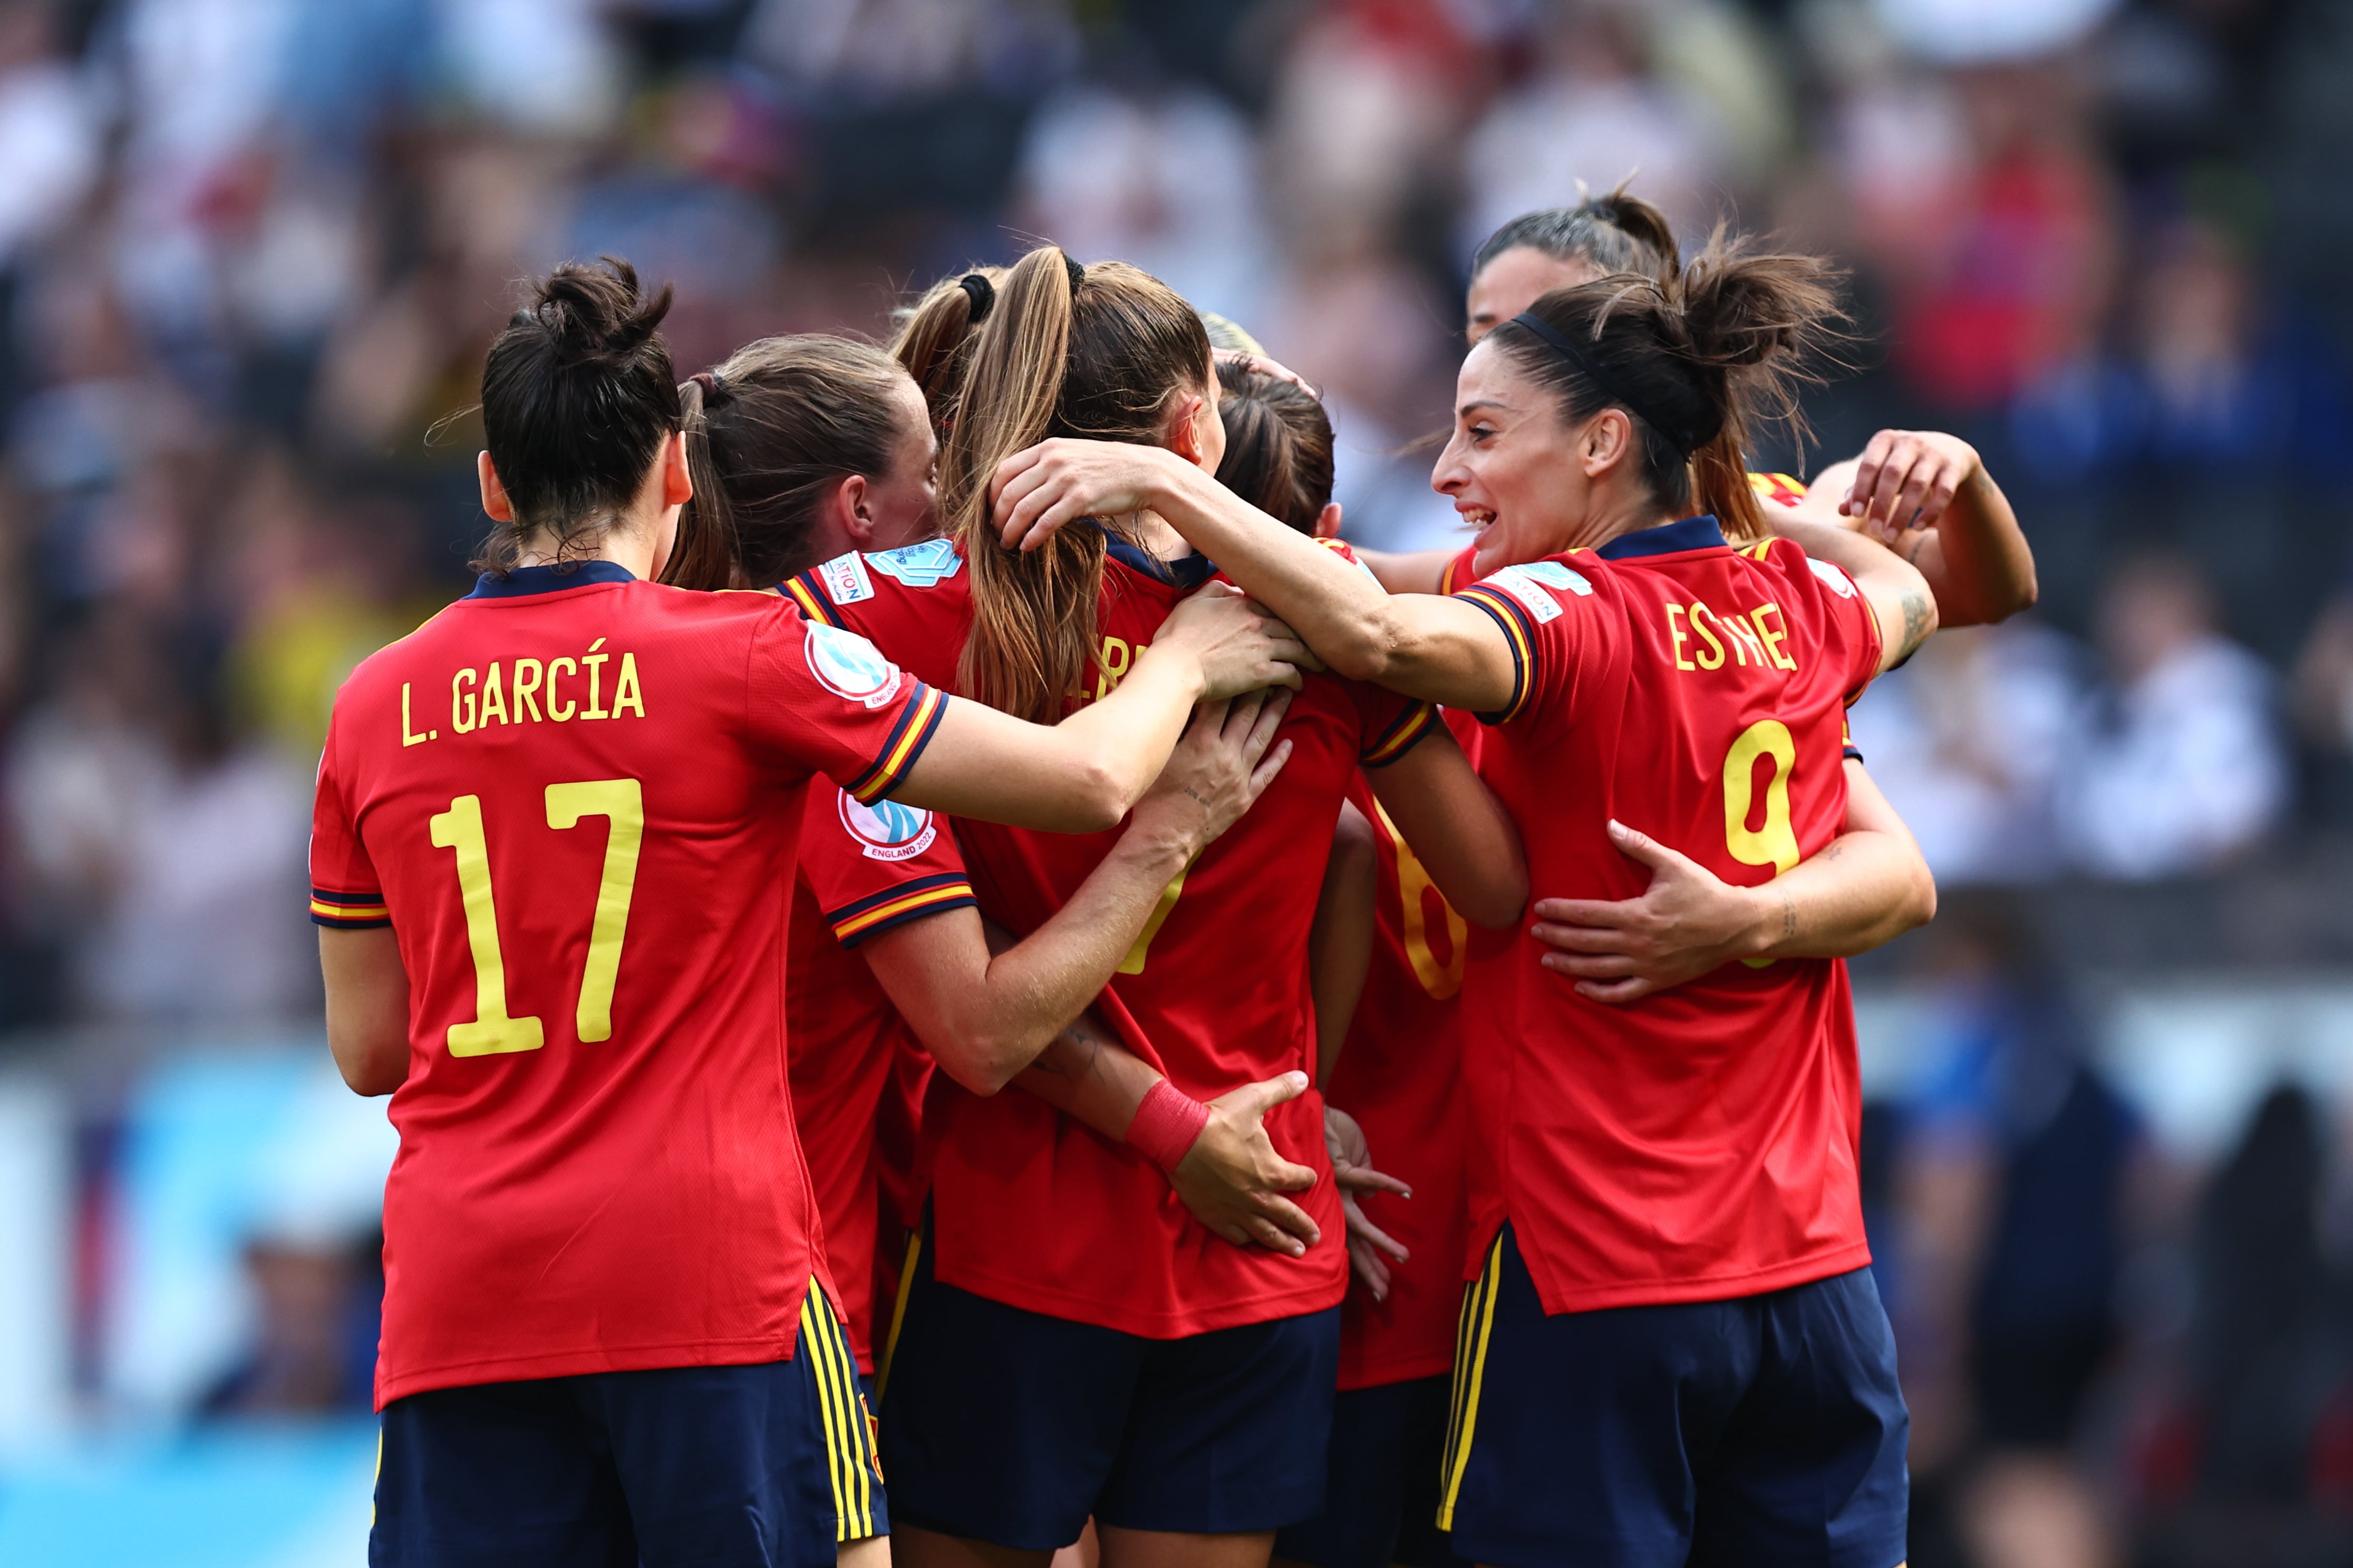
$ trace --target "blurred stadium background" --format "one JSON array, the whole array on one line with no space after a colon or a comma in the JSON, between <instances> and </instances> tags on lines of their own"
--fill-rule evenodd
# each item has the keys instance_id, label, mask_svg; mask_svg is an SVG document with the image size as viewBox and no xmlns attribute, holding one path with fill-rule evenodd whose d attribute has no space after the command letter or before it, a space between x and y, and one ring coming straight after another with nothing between
<instances>
[{"instance_id":1,"label":"blurred stadium background","mask_svg":"<svg viewBox=\"0 0 2353 1568\"><path fill-rule=\"evenodd\" d=\"M342 673L463 588L474 530L472 387L515 278L565 257L618 252L681 288L670 336L682 373L777 330L879 331L901 289L1038 237L1141 263L1329 389L1350 534L1384 548L1445 541L1454 523L1409 445L1444 416L1468 255L1496 221L1637 175L1696 239L1718 214L1843 258L1872 344L1862 372L1813 399L1817 467L1886 425L1950 427L1979 445L2023 517L2042 563L2043 608L2010 627L1942 637L1857 710L1856 736L1940 873L1939 924L1861 965L1873 1230L1915 1415L1916 1568L2294 1568L2353 1561L2353 600L2341 485L2353 461L2353 2L2333 0L0 0L0 1563L290 1567L360 1562L368 1507L376 1195L394 1138L327 1064L302 891L309 779Z\"/></svg>"}]
</instances>

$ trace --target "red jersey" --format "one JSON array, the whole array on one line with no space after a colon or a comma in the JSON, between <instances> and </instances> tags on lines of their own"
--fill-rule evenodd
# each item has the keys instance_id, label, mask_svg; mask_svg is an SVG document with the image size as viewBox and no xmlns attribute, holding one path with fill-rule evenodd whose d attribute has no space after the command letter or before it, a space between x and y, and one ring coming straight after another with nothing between
<instances>
[{"instance_id":1,"label":"red jersey","mask_svg":"<svg viewBox=\"0 0 2353 1568\"><path fill-rule=\"evenodd\" d=\"M1544 948L1522 930L1472 934L1462 1023L1475 1120L1471 1270L1501 1224L1510 1219L1547 1311L1741 1297L1825 1278L1868 1262L1857 1184L1860 1098L1851 998L1842 962L1799 959L1733 966L1626 1007L1589 1003L1537 962ZM1516 687L1482 753L1481 772L1520 826L1536 895L1619 900L1640 895L1649 874L1609 845L1604 825L1613 816L1687 854L1729 882L1757 885L1824 847L1843 826L1843 708L1875 674L1881 647L1873 615L1846 574L1784 541L1728 549L1714 519L1703 516L1620 537L1603 547L1504 568L1455 595L1493 616L1515 651Z\"/></svg>"},{"instance_id":2,"label":"red jersey","mask_svg":"<svg viewBox=\"0 0 2353 1568\"><path fill-rule=\"evenodd\" d=\"M924 1119L939 1279L1019 1308L1150 1337L1170 1338L1329 1308L1342 1299L1347 1277L1344 1237L1314 1093L1275 1109L1264 1124L1277 1151L1324 1177L1300 1199L1324 1235L1302 1260L1227 1243L1194 1221L1154 1164L1024 1093L975 1098L951 1083L935 1083ZM1314 1034L1306 943L1340 803L1358 764L1391 762L1430 730L1431 710L1369 687L1312 675L1283 721L1294 755L1263 796L1171 887L1104 994L1103 1005L1137 1051L1187 1094L1207 1101L1251 1081L1312 1067ZM872 555L838 557L787 584L811 616L865 633L933 682L951 683L971 619L968 576L955 544L943 540ZM984 910L1012 931L1033 931L1065 902L1116 841L1117 833L1060 836L959 822L965 855ZM1114 544L1098 609L1103 670L1078 700L1103 696L1207 568L1195 557L1170 571L1124 544Z\"/></svg>"},{"instance_id":3,"label":"red jersey","mask_svg":"<svg viewBox=\"0 0 2353 1568\"><path fill-rule=\"evenodd\" d=\"M819 771L870 802L896 786L934 732L946 700L847 633L810 623L774 596L694 594L634 580L622 567L596 562L485 577L473 594L360 666L337 695L317 787L311 858L313 917L332 925L391 924L410 985L409 1070L389 1110L402 1139L385 1196L385 1283L377 1403L437 1387L628 1369L766 1362L792 1356L802 1299L823 1255L787 1089L785 1016L786 916L807 787Z\"/></svg>"},{"instance_id":4,"label":"red jersey","mask_svg":"<svg viewBox=\"0 0 2353 1568\"><path fill-rule=\"evenodd\" d=\"M1451 1370L1461 1296L1457 1265L1468 1247L1467 1148L1470 1107L1461 1084L1461 1052L1456 1016L1467 957L1467 924L1442 896L1360 778L1350 797L1374 826L1377 862L1375 947L1366 985L1329 1087L1330 1102L1354 1116L1365 1132L1375 1167L1404 1181L1414 1192L1409 1200L1374 1192L1358 1199L1368 1217L1405 1246L1412 1256L1390 1264L1391 1284L1386 1302L1354 1289L1344 1302L1338 1384L1345 1391L1442 1374ZM1444 716L1475 762L1482 735L1471 716L1451 712Z\"/></svg>"},{"instance_id":5,"label":"red jersey","mask_svg":"<svg viewBox=\"0 0 2353 1568\"><path fill-rule=\"evenodd\" d=\"M886 801L870 808L838 788L811 787L802 835L800 872L793 900L787 1005L791 1088L801 1142L815 1186L829 1262L860 1366L871 1373L875 1308L883 1277L895 1278L896 1258L881 1242L885 1221L895 1234L913 1171L913 1133L931 1061L855 948L869 936L976 901L952 834L932 812Z\"/></svg>"}]
</instances>

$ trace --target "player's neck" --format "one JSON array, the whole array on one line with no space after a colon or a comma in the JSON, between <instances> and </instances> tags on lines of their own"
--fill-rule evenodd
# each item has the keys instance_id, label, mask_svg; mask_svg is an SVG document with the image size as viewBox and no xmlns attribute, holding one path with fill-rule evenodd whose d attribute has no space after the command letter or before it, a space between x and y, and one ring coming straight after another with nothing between
<instances>
[{"instance_id":1,"label":"player's neck","mask_svg":"<svg viewBox=\"0 0 2353 1568\"><path fill-rule=\"evenodd\" d=\"M621 566L641 581L653 578L657 572L657 529L628 514L608 526L589 531L589 537L563 540L547 529L534 530L519 546L517 566L546 566L599 560Z\"/></svg>"}]
</instances>

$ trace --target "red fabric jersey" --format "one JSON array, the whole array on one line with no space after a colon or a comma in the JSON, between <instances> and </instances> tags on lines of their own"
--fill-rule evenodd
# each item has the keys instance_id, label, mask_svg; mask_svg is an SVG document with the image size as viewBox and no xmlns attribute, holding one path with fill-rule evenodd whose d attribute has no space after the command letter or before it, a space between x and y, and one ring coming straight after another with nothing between
<instances>
[{"instance_id":1,"label":"red fabric jersey","mask_svg":"<svg viewBox=\"0 0 2353 1568\"><path fill-rule=\"evenodd\" d=\"M378 1405L434 1387L637 1368L754 1363L790 1357L802 1299L822 1250L787 1089L785 1015L786 917L807 783L821 771L871 802L902 780L935 728L945 700L849 635L810 623L773 596L697 595L634 580L620 567L591 562L574 569L526 568L492 581L360 666L337 696L317 788L311 859L313 916L329 924L391 924L410 984L410 1068L390 1107L402 1141L385 1197L386 1286L376 1386Z\"/></svg>"},{"instance_id":2,"label":"red fabric jersey","mask_svg":"<svg viewBox=\"0 0 2353 1568\"><path fill-rule=\"evenodd\" d=\"M1360 777L1349 797L1374 825L1377 858L1376 940L1367 981L1328 1090L1332 1103L1354 1116L1365 1132L1375 1167L1404 1181L1415 1194L1409 1200L1376 1193L1359 1198L1367 1216L1409 1249L1408 1260L1391 1260L1389 1298L1377 1303L1360 1287L1344 1301L1338 1387L1349 1391L1451 1372L1461 1296L1458 1264L1468 1246L1467 1148L1470 1104L1461 1084L1461 1055L1456 1012L1467 959L1467 923L1444 900ZM1449 712L1444 717L1475 763L1482 735L1472 716Z\"/></svg>"},{"instance_id":3,"label":"red fabric jersey","mask_svg":"<svg viewBox=\"0 0 2353 1568\"><path fill-rule=\"evenodd\" d=\"M792 911L787 1016L793 1098L802 1144L815 1186L828 1257L860 1369L872 1372L875 1312L882 1278L896 1276L883 1231L898 1232L905 1191L913 1177L913 1136L931 1060L856 950L863 940L893 927L976 902L952 832L931 812L886 801L870 808L838 788L810 788Z\"/></svg>"},{"instance_id":4,"label":"red fabric jersey","mask_svg":"<svg viewBox=\"0 0 2353 1568\"><path fill-rule=\"evenodd\" d=\"M1500 1224L1511 1220L1547 1311L1734 1298L1844 1272L1868 1261L1855 1173L1860 1100L1851 998L1842 963L1810 959L1733 966L1627 1007L1590 1004L1537 962L1544 949L1523 930L1472 935L1462 1020L1474 1114L1472 1271ZM1880 649L1874 617L1850 579L1783 540L1732 551L1711 518L1694 518L1493 574L1455 595L1492 615L1514 645L1520 679L1482 756L1482 772L1519 826L1537 895L1623 900L1641 893L1648 873L1609 844L1604 825L1615 816L1743 885L1768 881L1835 837L1844 819L1843 708L1874 675Z\"/></svg>"},{"instance_id":5,"label":"red fabric jersey","mask_svg":"<svg viewBox=\"0 0 2353 1568\"><path fill-rule=\"evenodd\" d=\"M1017 1307L1155 1338L1170 1338L1327 1308L1341 1300L1347 1274L1344 1241L1314 1093L1275 1109L1265 1123L1276 1149L1324 1176L1301 1201L1324 1234L1303 1260L1228 1244L1193 1221L1155 1165L1023 1093L980 1099L938 1082L925 1108L938 1279ZM1171 887L1102 1003L1134 1048L1185 1092L1204 1101L1285 1070L1309 1068L1314 1047L1306 943L1339 805L1357 765L1395 760L1434 723L1430 709L1366 687L1318 676L1294 700L1282 728L1295 752L1269 791ZM949 684L971 622L968 576L950 542L828 562L787 586L812 616L865 633L925 679ZM1116 833L1070 837L959 822L965 857L984 909L1013 931L1032 931L1066 900L1116 841ZM1103 670L1081 700L1104 695L1189 587L1164 580L1146 558L1120 544L1107 566L1098 620Z\"/></svg>"}]
</instances>

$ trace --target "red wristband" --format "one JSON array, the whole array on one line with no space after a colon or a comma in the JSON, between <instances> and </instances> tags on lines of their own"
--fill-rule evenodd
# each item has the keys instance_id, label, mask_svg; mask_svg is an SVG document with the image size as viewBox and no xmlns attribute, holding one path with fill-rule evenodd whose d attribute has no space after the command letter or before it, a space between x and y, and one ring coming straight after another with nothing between
<instances>
[{"instance_id":1,"label":"red wristband","mask_svg":"<svg viewBox=\"0 0 2353 1568\"><path fill-rule=\"evenodd\" d=\"M1191 1148L1209 1119L1209 1108L1186 1095L1164 1079L1155 1083L1140 1104L1125 1134L1125 1142L1167 1172L1173 1172Z\"/></svg>"}]
</instances>

